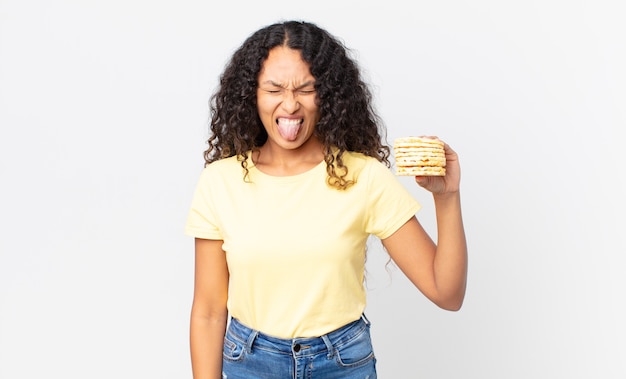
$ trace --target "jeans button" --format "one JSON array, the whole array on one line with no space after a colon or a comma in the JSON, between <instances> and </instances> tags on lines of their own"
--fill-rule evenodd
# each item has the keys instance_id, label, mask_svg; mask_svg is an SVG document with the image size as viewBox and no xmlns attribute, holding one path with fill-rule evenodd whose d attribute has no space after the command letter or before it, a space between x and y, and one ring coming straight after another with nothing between
<instances>
[{"instance_id":1,"label":"jeans button","mask_svg":"<svg viewBox=\"0 0 626 379\"><path fill-rule=\"evenodd\" d=\"M293 347L294 352L296 352L296 353L300 351L301 349L301 345L299 344L295 344Z\"/></svg>"}]
</instances>

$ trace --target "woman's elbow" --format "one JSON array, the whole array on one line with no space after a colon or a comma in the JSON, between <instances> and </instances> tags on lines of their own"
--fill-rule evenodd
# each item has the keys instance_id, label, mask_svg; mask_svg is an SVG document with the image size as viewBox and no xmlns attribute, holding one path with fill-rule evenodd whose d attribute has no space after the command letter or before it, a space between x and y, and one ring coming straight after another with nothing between
<instances>
[{"instance_id":1,"label":"woman's elbow","mask_svg":"<svg viewBox=\"0 0 626 379\"><path fill-rule=\"evenodd\" d=\"M453 312L455 312L459 311L462 307L463 302L461 301L457 302L453 302L442 304L438 304L438 306L442 309Z\"/></svg>"},{"instance_id":2,"label":"woman's elbow","mask_svg":"<svg viewBox=\"0 0 626 379\"><path fill-rule=\"evenodd\" d=\"M438 307L444 310L455 312L461 310L464 300L464 293L455 296L451 296L441 299L437 299L437 301L433 301Z\"/></svg>"}]
</instances>

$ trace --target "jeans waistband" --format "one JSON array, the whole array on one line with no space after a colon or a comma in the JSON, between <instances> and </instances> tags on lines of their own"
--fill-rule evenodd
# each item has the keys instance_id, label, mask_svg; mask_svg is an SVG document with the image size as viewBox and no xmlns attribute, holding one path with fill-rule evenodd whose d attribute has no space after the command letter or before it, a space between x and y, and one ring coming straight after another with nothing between
<instances>
[{"instance_id":1,"label":"jeans waistband","mask_svg":"<svg viewBox=\"0 0 626 379\"><path fill-rule=\"evenodd\" d=\"M243 324L235 318L231 318L227 336L234 338L245 344L246 352L251 353L256 348L277 353L301 356L318 354L322 352L326 352L329 358L334 355L335 349L351 340L362 333L365 329L369 327L370 323L364 313L360 318L322 336L301 338L284 339L266 335Z\"/></svg>"}]
</instances>

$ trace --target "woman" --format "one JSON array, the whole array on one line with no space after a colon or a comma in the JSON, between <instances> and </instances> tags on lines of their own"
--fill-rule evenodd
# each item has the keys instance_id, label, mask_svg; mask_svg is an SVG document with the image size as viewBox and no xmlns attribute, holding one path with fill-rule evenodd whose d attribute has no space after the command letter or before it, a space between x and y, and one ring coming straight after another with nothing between
<instances>
[{"instance_id":1,"label":"woman","mask_svg":"<svg viewBox=\"0 0 626 379\"><path fill-rule=\"evenodd\" d=\"M414 216L420 207L389 170L389 148L383 144L381 123L371 105L371 94L361 78L357 64L348 56L346 47L326 31L311 23L292 21L270 25L253 33L235 53L223 72L218 90L211 100L211 134L205 154L205 166L196 189L185 231L195 238L195 282L190 333L193 378L376 378L375 359L369 336L370 325L364 313L366 295L363 285L366 242L370 234L379 237L393 261L426 297L443 309L459 310L465 294L467 257L459 194L460 171L456 153L446 144L447 172L446 177L415 177L418 184L433 193L437 218L438 244L434 243Z\"/></svg>"}]
</instances>

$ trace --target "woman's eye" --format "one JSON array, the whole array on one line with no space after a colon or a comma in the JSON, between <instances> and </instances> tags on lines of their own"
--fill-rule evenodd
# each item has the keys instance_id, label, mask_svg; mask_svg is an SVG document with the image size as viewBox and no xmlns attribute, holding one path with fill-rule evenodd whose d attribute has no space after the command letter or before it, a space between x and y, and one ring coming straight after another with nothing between
<instances>
[{"instance_id":1,"label":"woman's eye","mask_svg":"<svg viewBox=\"0 0 626 379\"><path fill-rule=\"evenodd\" d=\"M282 89L278 88L259 88L264 92L265 92L269 94L278 94L282 92Z\"/></svg>"}]
</instances>

